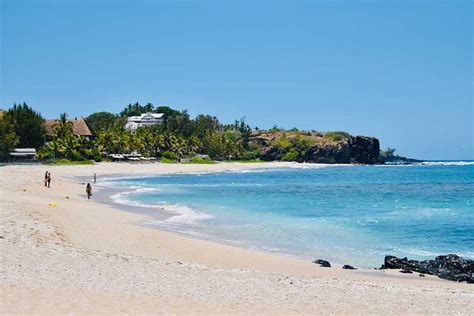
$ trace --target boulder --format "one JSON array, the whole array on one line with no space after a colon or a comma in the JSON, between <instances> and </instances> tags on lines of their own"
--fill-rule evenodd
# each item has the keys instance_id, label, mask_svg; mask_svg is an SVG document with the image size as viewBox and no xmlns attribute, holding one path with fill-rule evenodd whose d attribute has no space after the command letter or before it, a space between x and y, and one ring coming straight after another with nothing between
<instances>
[{"instance_id":1,"label":"boulder","mask_svg":"<svg viewBox=\"0 0 474 316\"><path fill-rule=\"evenodd\" d=\"M345 265L341 268L343 269L356 270L357 268L352 267L354 266L349 265Z\"/></svg>"},{"instance_id":2,"label":"boulder","mask_svg":"<svg viewBox=\"0 0 474 316\"><path fill-rule=\"evenodd\" d=\"M461 282L474 283L474 261L472 260L465 259L454 254L451 254L438 256L433 260L423 260L425 261L409 260L406 258L398 258L394 256L386 256L383 264L381 268L384 269L401 269L405 271L413 271L418 273L435 275L441 278L454 281Z\"/></svg>"},{"instance_id":3,"label":"boulder","mask_svg":"<svg viewBox=\"0 0 474 316\"><path fill-rule=\"evenodd\" d=\"M313 263L318 264L322 267L331 267L330 263L328 261L321 259L317 259L313 261Z\"/></svg>"}]
</instances>

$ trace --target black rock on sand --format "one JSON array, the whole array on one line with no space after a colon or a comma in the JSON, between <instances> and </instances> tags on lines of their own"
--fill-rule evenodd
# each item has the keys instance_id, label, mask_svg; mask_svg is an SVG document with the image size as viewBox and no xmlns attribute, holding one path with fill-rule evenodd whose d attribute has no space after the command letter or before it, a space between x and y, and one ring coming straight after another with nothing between
<instances>
[{"instance_id":1,"label":"black rock on sand","mask_svg":"<svg viewBox=\"0 0 474 316\"><path fill-rule=\"evenodd\" d=\"M331 267L330 263L328 261L321 259L317 259L313 261L313 263L318 264L322 267Z\"/></svg>"},{"instance_id":2,"label":"black rock on sand","mask_svg":"<svg viewBox=\"0 0 474 316\"><path fill-rule=\"evenodd\" d=\"M406 258L398 258L394 256L386 256L381 269L402 269L402 271L409 271L418 272L422 274L426 274L435 275L443 279L460 282L474 283L474 261L472 260L465 259L454 254L451 254L438 256L433 260L426 260L422 261L414 260L409 260Z\"/></svg>"}]
</instances>

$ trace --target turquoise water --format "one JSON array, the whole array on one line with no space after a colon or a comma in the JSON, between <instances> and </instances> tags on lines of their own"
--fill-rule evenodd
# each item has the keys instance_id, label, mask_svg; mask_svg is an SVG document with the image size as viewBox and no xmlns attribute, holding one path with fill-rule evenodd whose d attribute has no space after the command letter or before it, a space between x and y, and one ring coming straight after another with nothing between
<instances>
[{"instance_id":1,"label":"turquoise water","mask_svg":"<svg viewBox=\"0 0 474 316\"><path fill-rule=\"evenodd\" d=\"M296 169L287 169L159 176L113 180L109 184L130 188L126 191L113 196L116 202L150 208L163 207L177 215L166 219L149 221L146 225L168 229L200 237L234 243L246 247L260 249L308 259L321 258L340 263L368 267L380 266L386 254L422 259L448 253L455 253L470 258L474 258L474 165L469 163L458 165L385 166L361 166Z\"/></svg>"}]
</instances>

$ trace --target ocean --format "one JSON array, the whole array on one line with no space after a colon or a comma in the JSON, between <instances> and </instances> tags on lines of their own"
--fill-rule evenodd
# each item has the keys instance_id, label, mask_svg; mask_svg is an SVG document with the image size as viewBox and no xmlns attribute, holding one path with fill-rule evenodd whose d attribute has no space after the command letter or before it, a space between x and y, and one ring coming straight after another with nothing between
<instances>
[{"instance_id":1,"label":"ocean","mask_svg":"<svg viewBox=\"0 0 474 316\"><path fill-rule=\"evenodd\" d=\"M435 162L422 165L394 166L338 166L323 168L306 167L213 173L165 175L145 177L109 179L102 183L108 186L119 187L124 191L111 196L116 203L147 208L150 214L159 214L161 208L169 212L172 216L147 221L145 225L248 248L261 250L309 260L319 258L342 264L349 264L365 268L380 267L385 255L406 256L413 259L427 259L441 254L454 253L469 258L474 258L474 162Z\"/></svg>"}]
</instances>

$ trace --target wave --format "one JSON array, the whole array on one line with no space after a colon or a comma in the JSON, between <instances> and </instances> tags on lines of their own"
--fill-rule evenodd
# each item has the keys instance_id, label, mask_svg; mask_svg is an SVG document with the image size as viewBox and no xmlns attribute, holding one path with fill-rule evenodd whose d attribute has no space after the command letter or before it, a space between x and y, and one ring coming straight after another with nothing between
<instances>
[{"instance_id":1,"label":"wave","mask_svg":"<svg viewBox=\"0 0 474 316\"><path fill-rule=\"evenodd\" d=\"M110 196L111 199L116 203L131 206L141 207L148 208L155 208L156 206L149 204L142 203L134 200L130 199L130 195L160 191L159 189L145 188L137 188L133 191L129 191L117 193ZM132 189L135 187L129 187Z\"/></svg>"},{"instance_id":2,"label":"wave","mask_svg":"<svg viewBox=\"0 0 474 316\"><path fill-rule=\"evenodd\" d=\"M199 221L213 218L214 217L210 214L198 211L187 206L182 204L160 204L158 205L166 211L177 214L168 218L163 221L167 223L180 224L194 224Z\"/></svg>"},{"instance_id":3,"label":"wave","mask_svg":"<svg viewBox=\"0 0 474 316\"><path fill-rule=\"evenodd\" d=\"M148 193L159 192L162 190L158 188L138 187L130 187L134 191L128 191L117 193L112 195L111 198L115 203L136 207L153 208L159 208L171 214L171 216L164 220L154 220L147 223L153 225L165 224L169 226L186 225L196 224L199 221L214 218L210 214L198 211L188 206L181 204L171 204L164 202L159 202L152 204L143 203L129 198L133 195Z\"/></svg>"},{"instance_id":4,"label":"wave","mask_svg":"<svg viewBox=\"0 0 474 316\"><path fill-rule=\"evenodd\" d=\"M206 234L201 231L190 230L189 228L197 225L201 221L211 219L214 217L210 214L198 211L188 206L181 204L169 204L161 203L156 206L173 215L163 220L156 219L145 222L144 224L148 226L152 226L157 227L166 228L183 233L189 234L194 236L207 239L211 237L210 235Z\"/></svg>"},{"instance_id":5,"label":"wave","mask_svg":"<svg viewBox=\"0 0 474 316\"><path fill-rule=\"evenodd\" d=\"M225 171L225 173L238 174L256 173L264 173L272 171L276 171L279 169L246 169L242 170L231 170Z\"/></svg>"},{"instance_id":6,"label":"wave","mask_svg":"<svg viewBox=\"0 0 474 316\"><path fill-rule=\"evenodd\" d=\"M474 165L474 161L425 161L418 164L417 165L436 166L463 166Z\"/></svg>"}]
</instances>

